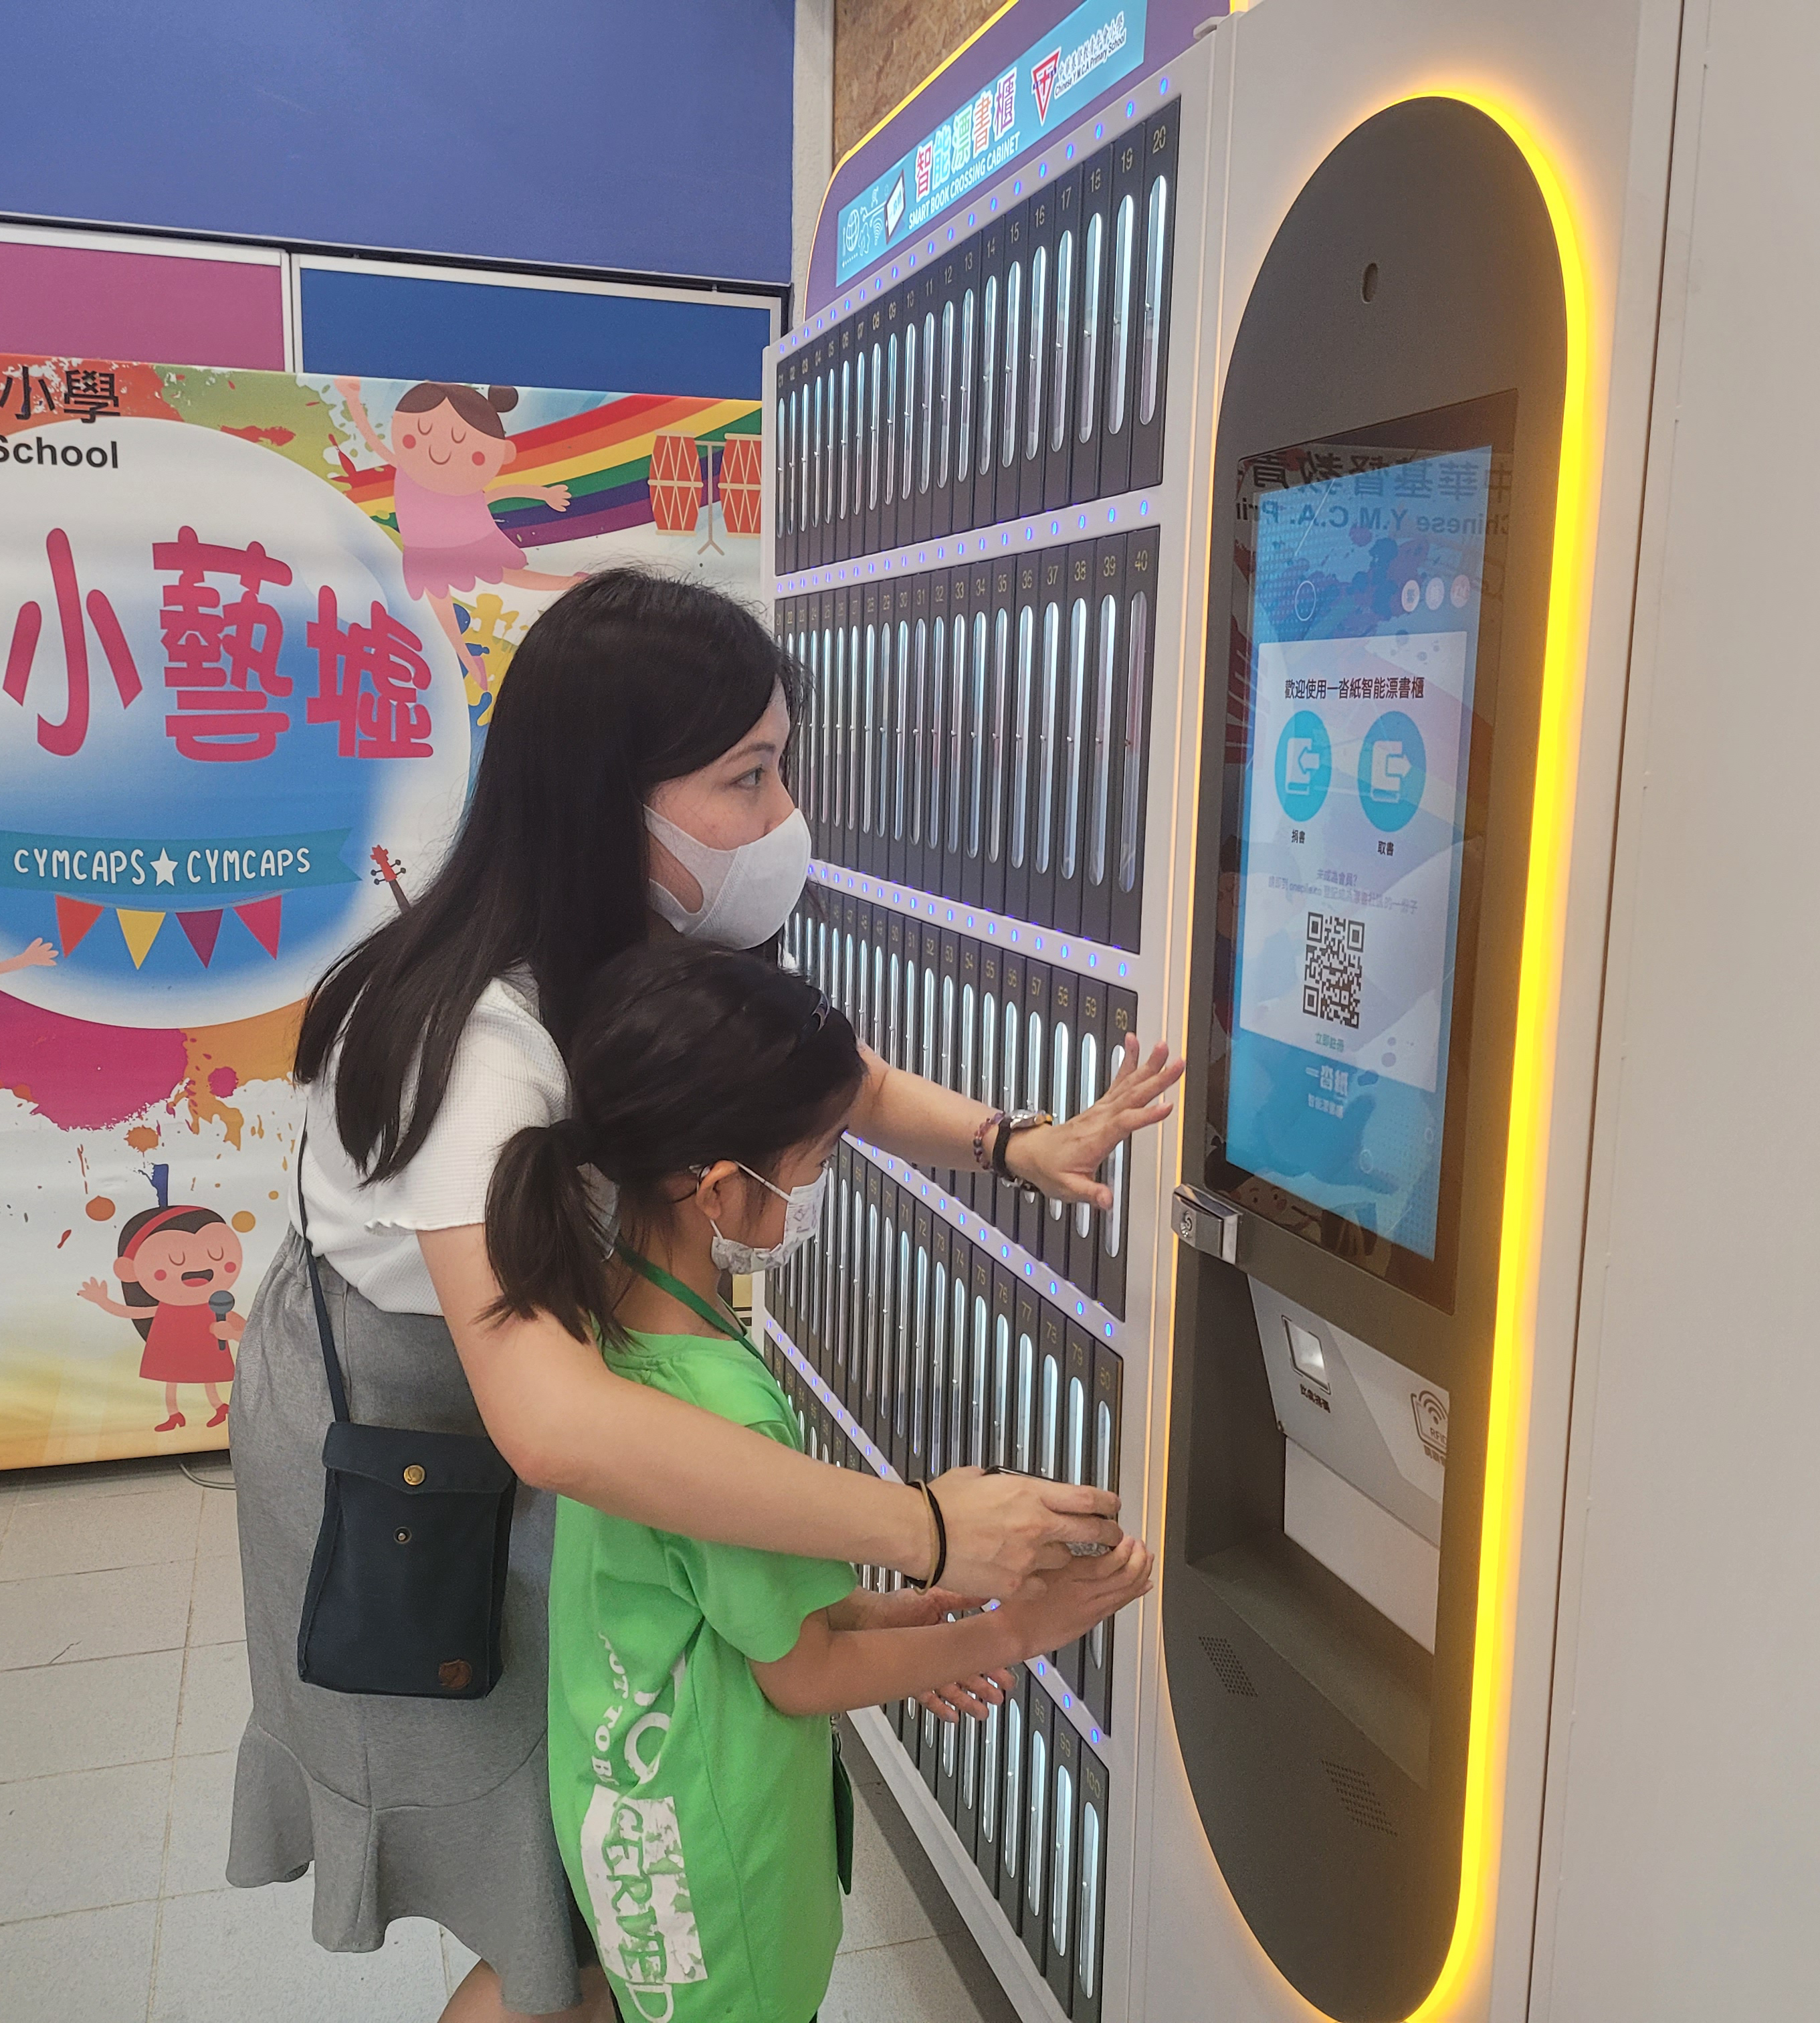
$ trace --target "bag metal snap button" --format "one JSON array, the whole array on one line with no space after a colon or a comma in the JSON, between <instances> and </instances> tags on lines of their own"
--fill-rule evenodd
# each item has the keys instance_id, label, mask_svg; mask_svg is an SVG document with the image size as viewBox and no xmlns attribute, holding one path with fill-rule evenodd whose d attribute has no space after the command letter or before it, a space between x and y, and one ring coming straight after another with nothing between
<instances>
[{"instance_id":1,"label":"bag metal snap button","mask_svg":"<svg viewBox=\"0 0 1820 2023\"><path fill-rule=\"evenodd\" d=\"M426 1479L426 1471L420 1464L411 1464L403 1470L403 1479L407 1485L414 1487L420 1486Z\"/></svg>"}]
</instances>

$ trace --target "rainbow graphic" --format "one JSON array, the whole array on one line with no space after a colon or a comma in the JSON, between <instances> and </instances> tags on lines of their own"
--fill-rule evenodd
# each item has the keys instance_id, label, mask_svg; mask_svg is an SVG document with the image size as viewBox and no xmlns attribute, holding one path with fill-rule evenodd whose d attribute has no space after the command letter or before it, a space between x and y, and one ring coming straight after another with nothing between
<instances>
[{"instance_id":1,"label":"rainbow graphic","mask_svg":"<svg viewBox=\"0 0 1820 2023\"><path fill-rule=\"evenodd\" d=\"M700 444L719 444L729 435L758 434L759 402L634 393L613 398L582 412L512 436L518 453L510 472L531 483L568 485L572 503L565 513L539 502L523 501L494 511L494 521L522 548L575 541L652 523L653 517L648 484L653 437L661 431L692 434ZM349 497L375 520L396 530L391 469L356 469L343 454L344 480Z\"/></svg>"}]
</instances>

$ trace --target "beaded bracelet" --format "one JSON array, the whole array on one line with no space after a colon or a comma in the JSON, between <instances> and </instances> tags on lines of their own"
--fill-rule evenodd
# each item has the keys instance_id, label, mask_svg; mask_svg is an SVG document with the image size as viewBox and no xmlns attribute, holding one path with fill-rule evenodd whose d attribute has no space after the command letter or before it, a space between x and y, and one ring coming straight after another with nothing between
<instances>
[{"instance_id":1,"label":"beaded bracelet","mask_svg":"<svg viewBox=\"0 0 1820 2023\"><path fill-rule=\"evenodd\" d=\"M982 1172L993 1171L993 1153L987 1143L988 1135L1008 1121L1009 1113L1000 1108L992 1111L981 1119L976 1129L973 1139L973 1154L976 1167Z\"/></svg>"}]
</instances>

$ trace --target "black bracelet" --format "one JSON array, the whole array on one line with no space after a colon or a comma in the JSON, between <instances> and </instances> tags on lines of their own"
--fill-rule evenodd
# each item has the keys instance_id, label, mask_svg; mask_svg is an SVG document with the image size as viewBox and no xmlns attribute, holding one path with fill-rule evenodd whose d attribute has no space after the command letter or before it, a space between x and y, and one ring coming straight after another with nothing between
<instances>
[{"instance_id":1,"label":"black bracelet","mask_svg":"<svg viewBox=\"0 0 1820 2023\"><path fill-rule=\"evenodd\" d=\"M938 1586L945 1568L948 1554L948 1545L945 1520L938 1502L926 1480L918 1480L908 1484L923 1494L935 1527L937 1542L937 1553L931 1573L926 1579L917 1579L906 1574L904 1577L905 1586L921 1592Z\"/></svg>"},{"instance_id":2,"label":"black bracelet","mask_svg":"<svg viewBox=\"0 0 1820 2023\"><path fill-rule=\"evenodd\" d=\"M939 1588L945 1570L948 1549L945 1523L939 1503L929 1484L926 1482L921 1485L935 1523L937 1542L937 1553L934 1566L926 1585L927 1588Z\"/></svg>"}]
</instances>

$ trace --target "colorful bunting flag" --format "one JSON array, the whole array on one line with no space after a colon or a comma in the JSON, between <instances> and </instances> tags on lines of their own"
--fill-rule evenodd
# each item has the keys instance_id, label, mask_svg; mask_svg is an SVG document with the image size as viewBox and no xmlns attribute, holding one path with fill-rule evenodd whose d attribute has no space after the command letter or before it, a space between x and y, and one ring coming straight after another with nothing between
<instances>
[{"instance_id":1,"label":"colorful bunting flag","mask_svg":"<svg viewBox=\"0 0 1820 2023\"><path fill-rule=\"evenodd\" d=\"M135 968L141 967L166 918L166 912L116 909L117 917Z\"/></svg>"},{"instance_id":2,"label":"colorful bunting flag","mask_svg":"<svg viewBox=\"0 0 1820 2023\"><path fill-rule=\"evenodd\" d=\"M67 957L77 946L104 909L101 904L59 895L55 897L55 908L62 953Z\"/></svg>"},{"instance_id":3,"label":"colorful bunting flag","mask_svg":"<svg viewBox=\"0 0 1820 2023\"><path fill-rule=\"evenodd\" d=\"M283 894L280 894L233 908L234 913L274 960L278 955L281 928Z\"/></svg>"},{"instance_id":4,"label":"colorful bunting flag","mask_svg":"<svg viewBox=\"0 0 1820 2023\"><path fill-rule=\"evenodd\" d=\"M222 919L223 909L218 909L178 913L180 925L205 968L210 964Z\"/></svg>"}]
</instances>

